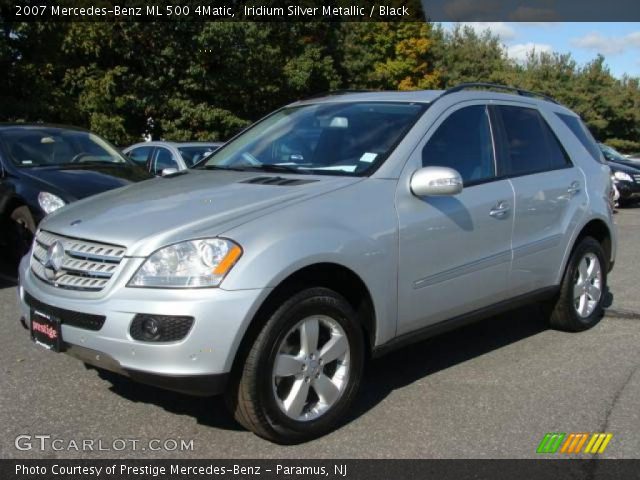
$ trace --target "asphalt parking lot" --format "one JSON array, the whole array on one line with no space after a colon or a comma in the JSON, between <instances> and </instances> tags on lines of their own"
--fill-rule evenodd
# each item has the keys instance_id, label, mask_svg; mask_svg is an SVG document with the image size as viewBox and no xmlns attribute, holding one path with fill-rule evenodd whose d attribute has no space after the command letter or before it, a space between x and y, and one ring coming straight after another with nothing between
<instances>
[{"instance_id":1,"label":"asphalt parking lot","mask_svg":"<svg viewBox=\"0 0 640 480\"><path fill-rule=\"evenodd\" d=\"M640 207L622 210L616 216L620 234L618 262L609 280L614 302L598 327L578 335L548 330L536 306L497 317L399 351L371 363L356 408L346 425L324 438L297 446L278 446L263 440L240 428L226 411L221 399L194 398L133 383L115 375L85 368L82 363L66 356L54 354L32 344L26 331L19 325L14 286L6 275L0 277L0 380L0 458L50 457L129 458L492 458L536 457L536 448L546 432L610 432L614 436L603 456L611 458L640 458L640 300L638 289L640 257ZM45 435L64 440L60 445L85 439L103 440L102 447L121 447L116 439L137 439L140 448L152 439L194 440L192 451L110 450L96 451L16 450L15 439L18 435Z\"/></svg>"}]
</instances>

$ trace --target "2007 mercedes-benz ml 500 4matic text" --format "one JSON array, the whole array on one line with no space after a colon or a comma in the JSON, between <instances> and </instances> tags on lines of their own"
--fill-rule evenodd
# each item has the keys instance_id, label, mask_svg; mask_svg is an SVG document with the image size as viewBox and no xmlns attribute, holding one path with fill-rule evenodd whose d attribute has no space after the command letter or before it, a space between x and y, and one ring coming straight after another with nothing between
<instances>
[{"instance_id":1,"label":"2007 mercedes-benz ml 500 4matic text","mask_svg":"<svg viewBox=\"0 0 640 480\"><path fill-rule=\"evenodd\" d=\"M192 394L225 394L236 420L260 436L282 443L300 442L324 434L337 426L356 397L366 359L449 328L529 302L544 304L552 327L577 332L594 326L602 316L608 273L614 264L616 235L612 217L610 173L593 138L576 114L547 98L522 90L468 83L445 91L340 93L298 102L272 113L224 145L200 167L95 196L60 209L42 221L30 253L21 260L19 298L24 323L36 343L143 382Z\"/></svg>"}]
</instances>

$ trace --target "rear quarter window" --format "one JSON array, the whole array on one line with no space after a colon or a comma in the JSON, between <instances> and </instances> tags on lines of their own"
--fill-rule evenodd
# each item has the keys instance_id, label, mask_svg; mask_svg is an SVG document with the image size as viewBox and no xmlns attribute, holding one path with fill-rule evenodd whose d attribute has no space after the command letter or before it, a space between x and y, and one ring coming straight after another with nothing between
<instances>
[{"instance_id":1,"label":"rear quarter window","mask_svg":"<svg viewBox=\"0 0 640 480\"><path fill-rule=\"evenodd\" d=\"M586 126L579 117L566 114L556 113L556 115L572 132L589 153L593 159L600 163L605 163L601 151L592 135Z\"/></svg>"}]
</instances>

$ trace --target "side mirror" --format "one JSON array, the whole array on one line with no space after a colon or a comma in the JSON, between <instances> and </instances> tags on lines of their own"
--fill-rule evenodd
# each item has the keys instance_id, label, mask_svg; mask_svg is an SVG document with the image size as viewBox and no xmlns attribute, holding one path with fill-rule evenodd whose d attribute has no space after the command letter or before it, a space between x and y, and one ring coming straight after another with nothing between
<instances>
[{"instance_id":1,"label":"side mirror","mask_svg":"<svg viewBox=\"0 0 640 480\"><path fill-rule=\"evenodd\" d=\"M161 171L161 176L168 176L174 174L178 172L178 169L176 168L166 168Z\"/></svg>"},{"instance_id":2,"label":"side mirror","mask_svg":"<svg viewBox=\"0 0 640 480\"><path fill-rule=\"evenodd\" d=\"M425 167L416 171L412 176L410 182L410 187L413 194L419 197L430 196L449 196L459 194L463 188L463 181L460 174L456 170L446 167Z\"/></svg>"}]
</instances>

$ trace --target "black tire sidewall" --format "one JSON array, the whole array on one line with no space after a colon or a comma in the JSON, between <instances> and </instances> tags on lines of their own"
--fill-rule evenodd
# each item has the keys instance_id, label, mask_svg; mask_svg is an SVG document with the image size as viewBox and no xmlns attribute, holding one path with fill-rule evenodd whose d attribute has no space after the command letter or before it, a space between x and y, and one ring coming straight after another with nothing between
<instances>
[{"instance_id":1,"label":"black tire sidewall","mask_svg":"<svg viewBox=\"0 0 640 480\"><path fill-rule=\"evenodd\" d=\"M266 336L263 343L266 347L259 354L259 366L257 374L259 402L264 408L264 414L271 427L279 436L305 438L316 437L334 428L345 416L346 411L356 395L362 375L364 360L364 345L361 328L355 321L356 316L349 304L339 295L327 289L311 289L297 295L275 312L266 327ZM291 419L278 408L273 392L272 381L272 371L279 346L284 338L294 326L302 320L313 315L326 315L338 322L345 332L350 347L350 367L348 384L337 403L327 412L317 419L302 422Z\"/></svg>"},{"instance_id":2,"label":"black tire sidewall","mask_svg":"<svg viewBox=\"0 0 640 480\"><path fill-rule=\"evenodd\" d=\"M607 269L608 263L605 259L601 244L591 237L587 237L582 240L573 253L569 267L565 278L567 293L565 301L568 302L567 308L571 315L573 323L581 329L585 330L597 324L603 314L603 304L607 290ZM574 278L580 262L588 252L596 255L598 259L602 273L602 290L600 298L593 312L587 317L581 317L576 311L573 298Z\"/></svg>"},{"instance_id":3,"label":"black tire sidewall","mask_svg":"<svg viewBox=\"0 0 640 480\"><path fill-rule=\"evenodd\" d=\"M10 256L13 261L19 261L28 251L30 247L30 243L35 233L35 223L31 214L26 206L22 206L13 210L8 219Z\"/></svg>"}]
</instances>

